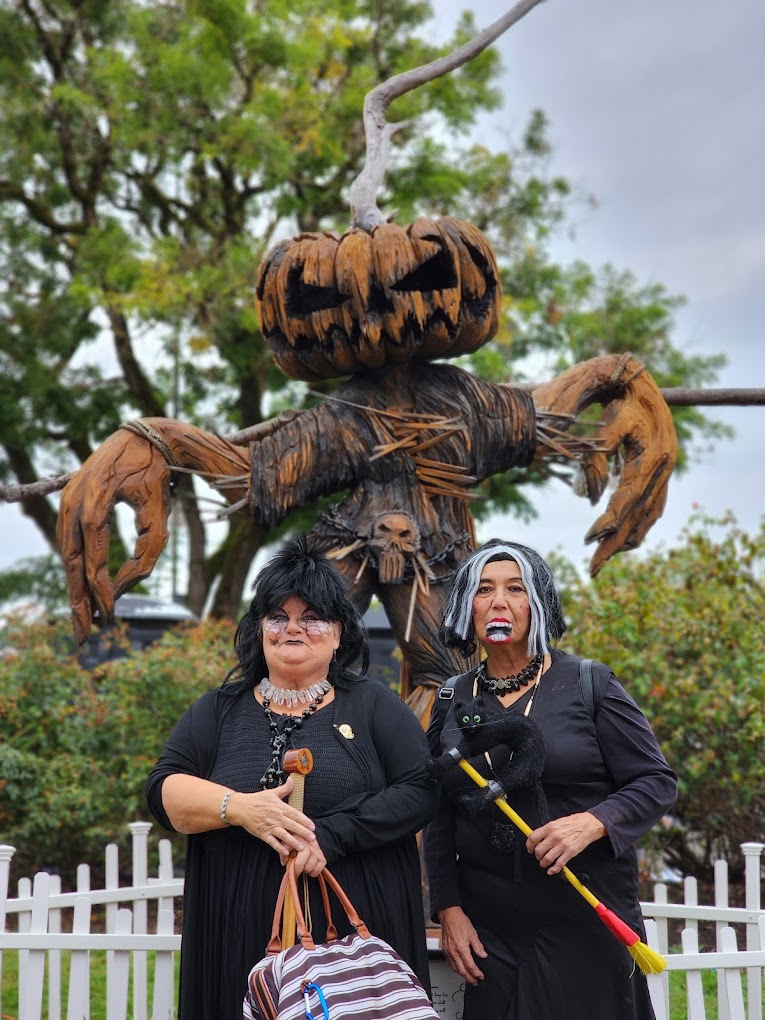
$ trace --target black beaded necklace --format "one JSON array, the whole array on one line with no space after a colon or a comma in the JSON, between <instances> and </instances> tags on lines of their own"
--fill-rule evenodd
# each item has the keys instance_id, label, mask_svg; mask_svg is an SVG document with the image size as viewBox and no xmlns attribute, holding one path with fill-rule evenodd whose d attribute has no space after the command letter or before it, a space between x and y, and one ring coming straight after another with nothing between
<instances>
[{"instance_id":1,"label":"black beaded necklace","mask_svg":"<svg viewBox=\"0 0 765 1020\"><path fill-rule=\"evenodd\" d=\"M263 697L262 707L268 723L271 736L270 742L272 759L269 766L259 782L262 789L271 789L283 785L287 777L282 766L284 753L288 748L293 734L303 726L305 719L317 711L318 707L324 700L324 695L320 694L302 711L300 716L285 715L277 716L270 708L270 699Z\"/></svg>"},{"instance_id":2,"label":"black beaded necklace","mask_svg":"<svg viewBox=\"0 0 765 1020\"><path fill-rule=\"evenodd\" d=\"M483 660L477 670L476 677L482 688L490 693L501 695L509 690L518 691L521 686L528 686L529 682L535 677L543 661L543 654L538 654L524 667L517 674L500 678L490 677L487 672L487 660Z\"/></svg>"}]
</instances>

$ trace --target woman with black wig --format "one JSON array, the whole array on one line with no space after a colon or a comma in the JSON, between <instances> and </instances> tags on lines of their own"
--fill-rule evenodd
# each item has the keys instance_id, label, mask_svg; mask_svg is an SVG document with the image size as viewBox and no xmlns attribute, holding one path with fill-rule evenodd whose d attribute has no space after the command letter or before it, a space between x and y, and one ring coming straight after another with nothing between
<instances>
[{"instance_id":1,"label":"woman with black wig","mask_svg":"<svg viewBox=\"0 0 765 1020\"><path fill-rule=\"evenodd\" d=\"M676 782L645 717L608 668L594 662L591 688L580 680L580 658L550 646L566 629L551 569L537 553L523 545L494 540L470 555L455 574L441 629L442 640L468 657L479 642L486 656L478 667L445 683L436 700L428 736L432 754L439 756L461 740L453 706L480 696L487 722L506 712L524 714L539 726L547 744L542 782L551 821L539 818L540 800L531 789L512 791L506 799L534 830L527 839L490 804L480 813L470 812L465 795L477 789L458 767L448 773L441 787L436 815L424 839L432 913L442 925L442 945L449 964L466 981L463 1020L560 1020L565 1017L593 1020L648 1020L654 1016L645 980L628 952L569 883L555 878L567 864L619 916L645 939L638 897L638 877L633 843L668 811L676 799ZM470 762L488 779L513 768L508 749L499 748Z\"/></svg>"},{"instance_id":2,"label":"woman with black wig","mask_svg":"<svg viewBox=\"0 0 765 1020\"><path fill-rule=\"evenodd\" d=\"M395 947L430 991L416 834L432 814L433 792L423 768L428 751L425 735L410 709L385 685L365 678L368 656L365 630L340 574L302 538L289 543L259 573L251 606L239 625L235 640L238 662L221 687L203 695L181 717L148 781L147 794L152 813L163 826L188 834L179 1010L179 1020L240 1020L249 969L264 955L284 865L291 851L296 851L296 871L314 877L328 864L371 931ZM304 814L286 803L294 781L283 772L284 750L306 746L312 751L315 766L305 780ZM301 883L308 892L315 941L325 940L324 917L316 882ZM339 908L332 912L341 937L351 931ZM350 671L360 658L362 676Z\"/></svg>"}]
</instances>

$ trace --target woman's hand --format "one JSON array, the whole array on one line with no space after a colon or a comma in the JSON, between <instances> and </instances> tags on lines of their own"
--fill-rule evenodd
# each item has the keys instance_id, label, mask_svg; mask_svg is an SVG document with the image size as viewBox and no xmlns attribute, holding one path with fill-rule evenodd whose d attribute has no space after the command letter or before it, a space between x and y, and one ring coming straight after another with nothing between
<instances>
[{"instance_id":1,"label":"woman's hand","mask_svg":"<svg viewBox=\"0 0 765 1020\"><path fill-rule=\"evenodd\" d=\"M485 959L488 955L471 922L460 906L453 906L440 911L439 916L442 931L441 938L441 947L448 963L452 969L470 985L477 985L484 976L473 957L474 955Z\"/></svg>"},{"instance_id":2,"label":"woman's hand","mask_svg":"<svg viewBox=\"0 0 765 1020\"><path fill-rule=\"evenodd\" d=\"M315 878L323 871L327 863L326 859L317 841L315 840L301 851L297 852L294 858L295 875L298 876L303 873ZM282 857L282 864L286 866L290 857Z\"/></svg>"},{"instance_id":3,"label":"woman's hand","mask_svg":"<svg viewBox=\"0 0 765 1020\"><path fill-rule=\"evenodd\" d=\"M302 852L311 844L315 844L314 823L306 815L284 802L295 785L291 775L284 784L274 789L250 794L237 792L232 794L227 807L227 817L232 824L241 826L248 832L264 841L281 855L285 862L292 850Z\"/></svg>"},{"instance_id":4,"label":"woman's hand","mask_svg":"<svg viewBox=\"0 0 765 1020\"><path fill-rule=\"evenodd\" d=\"M549 875L557 875L569 861L592 843L606 834L606 829L595 816L588 812L581 812L558 818L531 832L526 841L527 850L535 855L541 867L546 869Z\"/></svg>"}]
</instances>

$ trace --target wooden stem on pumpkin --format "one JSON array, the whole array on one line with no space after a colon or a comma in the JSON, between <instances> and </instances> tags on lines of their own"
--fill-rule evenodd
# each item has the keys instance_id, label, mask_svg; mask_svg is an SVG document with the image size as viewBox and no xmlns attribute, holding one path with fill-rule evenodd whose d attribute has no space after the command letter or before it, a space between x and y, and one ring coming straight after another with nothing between
<instances>
[{"instance_id":1,"label":"wooden stem on pumpkin","mask_svg":"<svg viewBox=\"0 0 765 1020\"><path fill-rule=\"evenodd\" d=\"M385 119L386 112L393 100L416 88L448 73L468 62L493 43L497 38L538 4L542 0L521 0L513 8L453 53L392 77L376 86L365 98L363 112L366 146L366 155L364 167L350 188L350 202L353 225L369 232L376 226L388 220L378 209L376 199L384 178L390 152L390 138L408 122L388 124Z\"/></svg>"}]
</instances>

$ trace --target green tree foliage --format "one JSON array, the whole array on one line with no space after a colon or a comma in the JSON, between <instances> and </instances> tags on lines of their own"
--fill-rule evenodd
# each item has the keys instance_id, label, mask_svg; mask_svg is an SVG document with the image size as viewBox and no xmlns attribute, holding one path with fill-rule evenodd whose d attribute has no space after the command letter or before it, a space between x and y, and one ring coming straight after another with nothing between
<instances>
[{"instance_id":1,"label":"green tree foliage","mask_svg":"<svg viewBox=\"0 0 765 1020\"><path fill-rule=\"evenodd\" d=\"M15 845L14 868L18 877L43 867L53 869L73 879L77 864L85 862L101 867L104 845L118 840L127 847L126 822L150 819L144 795L144 783L178 717L204 690L220 685L233 659L233 628L229 622L208 621L198 626L166 635L161 642L140 653L109 661L92 674L82 668L73 652L68 625L12 624L5 630L0 671L0 841ZM170 835L156 826L153 837ZM113 640L125 642L117 631Z\"/></svg>"},{"instance_id":2,"label":"green tree foliage","mask_svg":"<svg viewBox=\"0 0 765 1020\"><path fill-rule=\"evenodd\" d=\"M583 581L572 568L564 570L566 611L569 627L564 646L607 662L647 714L670 764L678 774L680 794L675 812L681 824L658 837L670 863L684 873L708 878L711 865L718 856L737 862L740 842L761 839L765 826L765 645L762 622L765 611L765 517L759 532L750 536L737 527L731 517L720 521L695 517L686 529L681 546L642 558L627 556L609 562L595 580Z\"/></svg>"},{"instance_id":3,"label":"green tree foliage","mask_svg":"<svg viewBox=\"0 0 765 1020\"><path fill-rule=\"evenodd\" d=\"M304 387L286 388L261 339L253 299L255 273L265 249L281 235L348 225L347 190L363 162L362 98L378 81L444 53L426 40L430 5L412 0L214 0L0 0L0 479L24 482L77 466L126 416L172 414L219 431L256 423L287 399L305 399ZM564 270L549 264L545 243L564 215L570 189L566 181L549 174L544 116L536 114L513 152L495 153L464 141L478 113L498 107L498 56L490 49L458 71L395 101L391 119L412 118L418 126L395 135L392 168L381 202L405 220L419 213L465 215L489 234L504 265L508 317L498 341L474 358L473 369L503 379L518 373L518 359L535 350L554 351L556 363L575 360L586 351L632 348L665 381L699 384L713 375L717 362L683 357L668 342L675 300L658 287L650 294L617 273L606 292L586 267ZM192 484L183 478L177 489L187 528L190 608L199 613L217 581L213 613L235 616L247 567L265 535L236 520L220 550L211 553ZM536 472L488 484L489 505L515 505L530 512L530 504L513 483L544 477ZM21 505L55 547L55 508L40 495ZM709 424L686 410L684 441ZM455 33L455 45L475 32L466 15Z\"/></svg>"},{"instance_id":4,"label":"green tree foliage","mask_svg":"<svg viewBox=\"0 0 765 1020\"><path fill-rule=\"evenodd\" d=\"M12 568L0 572L0 605L27 599L40 611L52 614L66 602L66 581L63 566L60 558L51 553L45 556L33 557L17 561Z\"/></svg>"}]
</instances>

